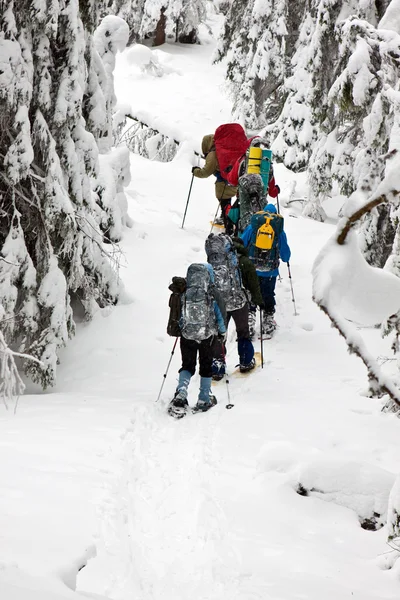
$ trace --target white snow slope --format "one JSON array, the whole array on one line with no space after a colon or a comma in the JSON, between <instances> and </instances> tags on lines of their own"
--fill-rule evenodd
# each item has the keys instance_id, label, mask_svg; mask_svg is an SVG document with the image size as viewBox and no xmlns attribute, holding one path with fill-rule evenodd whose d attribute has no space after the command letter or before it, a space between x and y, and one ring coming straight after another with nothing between
<instances>
[{"instance_id":1,"label":"white snow slope","mask_svg":"<svg viewBox=\"0 0 400 600\"><path fill-rule=\"evenodd\" d=\"M132 185L128 192L134 228L125 232L123 279L132 302L99 312L93 321L82 326L62 357L57 388L46 395L33 390L21 399L16 413L0 411L0 600L76 600L83 597L123 600L369 600L398 599L400 592L399 570L383 571L380 557L388 551L385 527L376 532L362 530L357 514L364 515L371 506L385 509L388 490L398 468L399 419L380 413L381 401L362 396L367 377L361 363L347 354L345 344L311 300L311 267L316 253L332 233L332 226L283 214L292 253L292 275L299 316L294 316L289 282L285 264L277 287L279 328L274 339L265 343L265 367L243 379L231 378L232 410L226 410L227 394L224 382L214 387L219 403L209 412L174 421L164 411L174 391L180 360L179 349L174 355L160 403L155 403L174 341L166 335L170 277L184 274L190 262L205 261L204 244L216 206L212 180L195 181L184 230L180 226L190 181L191 155L183 149L178 158L168 165L132 156ZM119 100L151 113L177 129L192 143L230 119L230 104L223 94L222 69L211 65L212 45L198 46L164 46L158 54L172 68L162 79L144 75L121 56L115 73ZM277 178L284 200L294 176L277 166ZM234 331L230 329L229 370L237 363ZM296 493L298 482L317 489L316 495L302 496ZM190 404L196 403L197 377L191 383Z\"/></svg>"}]
</instances>

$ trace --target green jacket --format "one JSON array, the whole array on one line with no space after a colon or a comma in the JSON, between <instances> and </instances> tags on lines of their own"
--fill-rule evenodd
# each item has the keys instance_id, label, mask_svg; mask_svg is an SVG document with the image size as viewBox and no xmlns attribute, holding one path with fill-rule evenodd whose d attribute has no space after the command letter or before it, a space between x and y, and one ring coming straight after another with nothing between
<instances>
[{"instance_id":1,"label":"green jacket","mask_svg":"<svg viewBox=\"0 0 400 600\"><path fill-rule=\"evenodd\" d=\"M210 134L203 137L202 144L202 151L205 157L205 164L203 168L197 167L193 172L193 176L200 178L207 178L215 174L220 171L214 144L214 134ZM230 199L236 195L237 191L237 187L226 184L222 181L215 181L215 194L218 200Z\"/></svg>"},{"instance_id":2,"label":"green jacket","mask_svg":"<svg viewBox=\"0 0 400 600\"><path fill-rule=\"evenodd\" d=\"M244 288L250 292L252 303L259 306L263 303L259 282L255 267L253 263L248 256L247 250L242 243L234 240L233 243L239 259L239 264Z\"/></svg>"}]
</instances>

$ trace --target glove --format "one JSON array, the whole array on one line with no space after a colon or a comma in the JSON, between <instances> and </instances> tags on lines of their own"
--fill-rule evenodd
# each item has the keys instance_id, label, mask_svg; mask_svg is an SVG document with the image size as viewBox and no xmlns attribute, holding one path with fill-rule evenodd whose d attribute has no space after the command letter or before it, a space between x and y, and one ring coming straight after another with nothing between
<instances>
[{"instance_id":1,"label":"glove","mask_svg":"<svg viewBox=\"0 0 400 600\"><path fill-rule=\"evenodd\" d=\"M227 332L223 332L225 333L219 333L218 336L219 341L221 341L224 345L226 342L227 336Z\"/></svg>"},{"instance_id":2,"label":"glove","mask_svg":"<svg viewBox=\"0 0 400 600\"><path fill-rule=\"evenodd\" d=\"M275 191L278 193L276 194L280 194L280 190L281 192L279 185L276 184L275 187Z\"/></svg>"},{"instance_id":3,"label":"glove","mask_svg":"<svg viewBox=\"0 0 400 600\"><path fill-rule=\"evenodd\" d=\"M194 166L191 170L192 174L194 174L194 171L200 167Z\"/></svg>"}]
</instances>

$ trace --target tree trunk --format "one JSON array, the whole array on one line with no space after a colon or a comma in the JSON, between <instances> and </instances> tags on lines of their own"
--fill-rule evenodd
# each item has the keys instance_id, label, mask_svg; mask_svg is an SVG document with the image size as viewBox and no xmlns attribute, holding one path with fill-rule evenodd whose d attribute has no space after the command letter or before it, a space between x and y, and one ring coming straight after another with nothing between
<instances>
[{"instance_id":1,"label":"tree trunk","mask_svg":"<svg viewBox=\"0 0 400 600\"><path fill-rule=\"evenodd\" d=\"M166 23L165 10L164 6L161 10L161 12L160 17L156 27L155 36L153 44L153 46L159 46L165 43L166 39L166 31L165 33Z\"/></svg>"}]
</instances>

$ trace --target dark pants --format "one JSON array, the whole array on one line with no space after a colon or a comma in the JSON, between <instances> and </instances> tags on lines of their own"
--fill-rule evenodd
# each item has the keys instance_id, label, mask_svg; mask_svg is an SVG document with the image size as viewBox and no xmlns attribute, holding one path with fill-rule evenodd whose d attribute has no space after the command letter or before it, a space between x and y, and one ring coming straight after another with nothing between
<instances>
[{"instance_id":1,"label":"dark pants","mask_svg":"<svg viewBox=\"0 0 400 600\"><path fill-rule=\"evenodd\" d=\"M258 277L259 280L261 293L263 300L265 308L264 310L265 314L274 314L275 310L276 301L275 300L275 289L276 281L277 277L262 277Z\"/></svg>"},{"instance_id":2,"label":"dark pants","mask_svg":"<svg viewBox=\"0 0 400 600\"><path fill-rule=\"evenodd\" d=\"M248 316L249 309L247 301L241 309L227 312L227 326L231 318L231 316L235 323L238 340L238 351L240 362L243 365L250 363L254 355L254 349L250 339ZM213 355L215 360L225 362L226 349L219 339L215 338L213 346Z\"/></svg>"},{"instance_id":3,"label":"dark pants","mask_svg":"<svg viewBox=\"0 0 400 600\"><path fill-rule=\"evenodd\" d=\"M182 366L180 371L187 370L194 376L196 370L197 354L198 352L200 365L199 372L201 377L212 377L213 346L212 345L214 335L204 340L199 343L195 341L186 339L182 335L180 342L182 361Z\"/></svg>"},{"instance_id":4,"label":"dark pants","mask_svg":"<svg viewBox=\"0 0 400 600\"><path fill-rule=\"evenodd\" d=\"M225 200L220 200L221 211L221 215L224 223L225 231L228 235L233 235L234 231L234 225L229 219L227 216L227 210L226 212L227 207L231 205L231 199L223 199Z\"/></svg>"}]
</instances>

